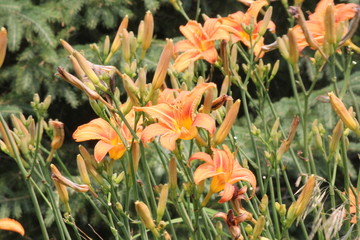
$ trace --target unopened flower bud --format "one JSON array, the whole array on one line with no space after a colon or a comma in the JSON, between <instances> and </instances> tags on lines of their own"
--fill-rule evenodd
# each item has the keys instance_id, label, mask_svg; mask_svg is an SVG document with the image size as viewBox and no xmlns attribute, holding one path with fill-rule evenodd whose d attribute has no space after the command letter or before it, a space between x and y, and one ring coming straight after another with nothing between
<instances>
[{"instance_id":1,"label":"unopened flower bud","mask_svg":"<svg viewBox=\"0 0 360 240\"><path fill-rule=\"evenodd\" d=\"M257 239L260 235L262 232L264 228L265 224L265 217L262 215L258 218L253 231L253 239Z\"/></svg>"},{"instance_id":2,"label":"unopened flower bud","mask_svg":"<svg viewBox=\"0 0 360 240\"><path fill-rule=\"evenodd\" d=\"M168 184L164 184L162 187L160 194L160 196L157 208L157 220L155 220L159 223L162 218L165 211L168 197Z\"/></svg>"},{"instance_id":3,"label":"unopened flower bud","mask_svg":"<svg viewBox=\"0 0 360 240\"><path fill-rule=\"evenodd\" d=\"M269 200L267 195L265 193L261 200L259 207L260 212L263 214L265 214L267 212L268 204L268 200Z\"/></svg>"},{"instance_id":4,"label":"unopened flower bud","mask_svg":"<svg viewBox=\"0 0 360 240\"><path fill-rule=\"evenodd\" d=\"M91 183L86 166L86 164L84 160L80 154L78 154L77 157L77 164L80 175L82 180L84 184L90 185Z\"/></svg>"},{"instance_id":5,"label":"unopened flower bud","mask_svg":"<svg viewBox=\"0 0 360 240\"><path fill-rule=\"evenodd\" d=\"M287 40L287 36L285 39L284 36L282 37L278 37L277 40L279 50L282 56L285 60L289 61L289 58L290 54L287 47L287 43L285 41Z\"/></svg>"},{"instance_id":6,"label":"unopened flower bud","mask_svg":"<svg viewBox=\"0 0 360 240\"><path fill-rule=\"evenodd\" d=\"M62 122L58 121L51 121L50 120L49 125L53 127L53 139L51 143L51 148L56 150L60 148L63 144L64 139L65 135L64 130L64 125Z\"/></svg>"},{"instance_id":7,"label":"unopened flower bud","mask_svg":"<svg viewBox=\"0 0 360 240\"><path fill-rule=\"evenodd\" d=\"M60 39L60 41L65 50L71 55L73 54L74 50L72 46L66 41L62 39Z\"/></svg>"},{"instance_id":8,"label":"unopened flower bud","mask_svg":"<svg viewBox=\"0 0 360 240\"><path fill-rule=\"evenodd\" d=\"M272 12L272 7L270 6L266 11L260 27L259 29L259 33L257 33L261 36L263 36L268 28L269 24L271 20Z\"/></svg>"},{"instance_id":9,"label":"unopened flower bud","mask_svg":"<svg viewBox=\"0 0 360 240\"><path fill-rule=\"evenodd\" d=\"M295 136L296 130L300 120L301 119L297 116L295 116L290 127L289 135L288 135L287 139L284 140L278 149L276 155L277 161L280 161L284 153L285 153L289 150L291 143L293 140Z\"/></svg>"},{"instance_id":10,"label":"unopened flower bud","mask_svg":"<svg viewBox=\"0 0 360 240\"><path fill-rule=\"evenodd\" d=\"M122 34L122 54L125 61L129 63L131 59L130 41L129 33L128 33L127 29L123 29Z\"/></svg>"},{"instance_id":11,"label":"unopened flower bud","mask_svg":"<svg viewBox=\"0 0 360 240\"><path fill-rule=\"evenodd\" d=\"M144 22L145 21L141 20L138 27L137 40L138 43L142 43L144 34Z\"/></svg>"},{"instance_id":12,"label":"unopened flower bud","mask_svg":"<svg viewBox=\"0 0 360 240\"><path fill-rule=\"evenodd\" d=\"M175 158L171 158L169 162L169 180L169 186L170 190L176 190L177 186L177 167L176 160Z\"/></svg>"},{"instance_id":13,"label":"unopened flower bud","mask_svg":"<svg viewBox=\"0 0 360 240\"><path fill-rule=\"evenodd\" d=\"M324 21L325 31L325 40L329 45L330 49L331 48L335 47L332 45L335 44L336 38L335 20L334 9L334 5L332 4L328 4L325 11ZM332 49L329 50L332 51Z\"/></svg>"},{"instance_id":14,"label":"unopened flower bud","mask_svg":"<svg viewBox=\"0 0 360 240\"><path fill-rule=\"evenodd\" d=\"M290 28L287 35L288 36L289 46L289 61L293 68L295 72L295 73L299 72L298 61L299 57L299 53L297 41L294 31L292 28Z\"/></svg>"},{"instance_id":15,"label":"unopened flower bud","mask_svg":"<svg viewBox=\"0 0 360 240\"><path fill-rule=\"evenodd\" d=\"M253 230L254 230L251 224L247 224L245 227L245 231L248 235L252 235L253 234Z\"/></svg>"},{"instance_id":16,"label":"unopened flower bud","mask_svg":"<svg viewBox=\"0 0 360 240\"><path fill-rule=\"evenodd\" d=\"M227 74L227 77L226 75L221 86L220 94L219 94L220 96L228 94L228 90L230 86L230 78Z\"/></svg>"},{"instance_id":17,"label":"unopened flower bud","mask_svg":"<svg viewBox=\"0 0 360 240\"><path fill-rule=\"evenodd\" d=\"M155 225L150 211L147 205L144 203L140 201L136 201L135 204L135 208L137 213L145 227L151 230L155 237L156 236L158 239L160 236L160 235Z\"/></svg>"},{"instance_id":18,"label":"unopened flower bud","mask_svg":"<svg viewBox=\"0 0 360 240\"><path fill-rule=\"evenodd\" d=\"M126 29L128 25L128 15L126 15L122 21L119 26L116 34L112 44L111 46L111 50L110 50L112 54L114 53L120 48L121 44L121 36L123 32L123 29Z\"/></svg>"},{"instance_id":19,"label":"unopened flower bud","mask_svg":"<svg viewBox=\"0 0 360 240\"><path fill-rule=\"evenodd\" d=\"M140 157L140 144L137 142L135 142L132 147L131 153L132 155L132 159L131 159L133 162L134 172L136 173L138 168Z\"/></svg>"},{"instance_id":20,"label":"unopened flower bud","mask_svg":"<svg viewBox=\"0 0 360 240\"><path fill-rule=\"evenodd\" d=\"M144 20L144 31L142 45L142 59L144 58L146 50L150 47L152 41L154 29L154 21L152 13L149 11L147 11Z\"/></svg>"},{"instance_id":21,"label":"unopened flower bud","mask_svg":"<svg viewBox=\"0 0 360 240\"><path fill-rule=\"evenodd\" d=\"M225 118L221 125L220 126L213 139L214 146L221 144L225 139L229 133L237 117L240 107L240 100L237 100L231 107L227 113Z\"/></svg>"},{"instance_id":22,"label":"unopened flower bud","mask_svg":"<svg viewBox=\"0 0 360 240\"><path fill-rule=\"evenodd\" d=\"M76 59L88 78L92 81L94 85L98 87L103 91L107 91L107 88L101 83L99 78L95 73L88 62L82 54L76 51L75 50L73 54Z\"/></svg>"},{"instance_id":23,"label":"unopened flower bud","mask_svg":"<svg viewBox=\"0 0 360 240\"><path fill-rule=\"evenodd\" d=\"M346 108L343 102L332 92L331 91L328 95L330 99L330 104L331 102L332 107L336 113L338 115L345 125L347 127L353 131L358 135L360 135L360 127L358 122L349 112Z\"/></svg>"},{"instance_id":24,"label":"unopened flower bud","mask_svg":"<svg viewBox=\"0 0 360 240\"><path fill-rule=\"evenodd\" d=\"M159 88L163 85L167 72L169 65L171 59L173 54L173 43L172 39L166 39L166 44L160 56L158 64L152 81L152 89L155 90Z\"/></svg>"},{"instance_id":25,"label":"unopened flower bud","mask_svg":"<svg viewBox=\"0 0 360 240\"><path fill-rule=\"evenodd\" d=\"M54 180L54 184L58 193L60 201L64 203L64 204L68 204L69 197L68 194L66 187L66 186Z\"/></svg>"},{"instance_id":26,"label":"unopened flower bud","mask_svg":"<svg viewBox=\"0 0 360 240\"><path fill-rule=\"evenodd\" d=\"M330 161L334 155L334 153L336 153L340 140L341 136L342 136L344 131L343 127L343 123L342 120L339 120L336 125L334 129L333 130L331 138L329 144L329 155L328 157Z\"/></svg>"},{"instance_id":27,"label":"unopened flower bud","mask_svg":"<svg viewBox=\"0 0 360 240\"><path fill-rule=\"evenodd\" d=\"M3 64L5 58L7 46L7 31L3 26L0 31L0 69Z\"/></svg>"}]
</instances>

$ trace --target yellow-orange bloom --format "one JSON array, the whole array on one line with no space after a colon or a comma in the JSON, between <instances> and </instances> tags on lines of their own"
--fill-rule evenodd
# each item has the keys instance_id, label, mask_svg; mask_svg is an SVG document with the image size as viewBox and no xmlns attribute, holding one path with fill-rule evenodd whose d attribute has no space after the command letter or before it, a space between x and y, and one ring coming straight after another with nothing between
<instances>
[{"instance_id":1,"label":"yellow-orange bloom","mask_svg":"<svg viewBox=\"0 0 360 240\"><path fill-rule=\"evenodd\" d=\"M0 229L3 230L11 231L16 232L23 236L24 236L25 232L25 231L22 225L17 221L13 219L7 218L4 218L0 219Z\"/></svg>"},{"instance_id":2,"label":"yellow-orange bloom","mask_svg":"<svg viewBox=\"0 0 360 240\"><path fill-rule=\"evenodd\" d=\"M235 187L233 184L240 181L246 181L251 184L252 188L252 196L255 192L256 184L256 179L254 174L248 169L242 167L237 160L234 155L226 145L223 145L223 150L212 148L213 153L211 157L208 153L198 152L192 155L189 159L189 163L194 160L198 159L206 162L201 165L195 170L194 175L194 180L195 184L199 184L202 181L208 178L212 178L210 189L210 193L216 193L224 189L222 196L219 202L223 203L230 200L233 196L235 191Z\"/></svg>"},{"instance_id":3,"label":"yellow-orange bloom","mask_svg":"<svg viewBox=\"0 0 360 240\"><path fill-rule=\"evenodd\" d=\"M215 48L215 40L224 39L228 39L228 33L222 29L220 24L216 18L210 18L205 21L204 26L199 23L195 21L190 21L184 26L180 26L180 30L183 35L188 39L186 40L182 40L176 43L174 47L174 52L184 52L177 57L174 64L174 68L178 71L182 71L186 69L191 63L200 59L204 59L211 64L213 64L217 61L218 54Z\"/></svg>"},{"instance_id":4,"label":"yellow-orange bloom","mask_svg":"<svg viewBox=\"0 0 360 240\"><path fill-rule=\"evenodd\" d=\"M350 214L354 214L354 216L352 217L350 222L354 224L357 223L357 219L355 213L356 213L356 209L357 207L360 208L360 203L359 192L355 187L354 189L358 197L358 203L356 203L356 199L355 195L351 189L348 190L349 194L350 208Z\"/></svg>"},{"instance_id":5,"label":"yellow-orange bloom","mask_svg":"<svg viewBox=\"0 0 360 240\"><path fill-rule=\"evenodd\" d=\"M142 133L141 138L142 142L151 142L155 136L160 136L161 134L160 142L162 146L172 151L176 149L176 140L178 139L189 140L195 138L198 133L197 126L208 130L211 135L215 132L215 120L210 116L203 113L195 113L196 108L200 101L204 93L207 89L216 87L215 83L205 83L195 87L192 91L181 91L175 100L169 103L161 103L157 105L148 107L134 107L134 111L141 111L150 115L153 119L157 119L158 122L150 125L145 128Z\"/></svg>"},{"instance_id":6,"label":"yellow-orange bloom","mask_svg":"<svg viewBox=\"0 0 360 240\"><path fill-rule=\"evenodd\" d=\"M325 21L325 16L328 11L327 10L329 5L334 5L333 0L322 0L316 5L315 12L309 15L309 20L305 21L306 26L310 34L317 43L318 45L323 46L325 41L326 30L331 24L328 23L329 26L326 26ZM334 25L334 29L332 29L340 38L346 34L347 29L340 26L340 23L348 20L354 17L357 9L359 5L352 3L345 4L344 3L335 5L333 9ZM301 51L310 44L306 40L305 35L300 25L296 25L293 29L296 36L299 48L299 51ZM337 39L337 43L338 41L341 39Z\"/></svg>"},{"instance_id":7,"label":"yellow-orange bloom","mask_svg":"<svg viewBox=\"0 0 360 240\"><path fill-rule=\"evenodd\" d=\"M124 123L122 122L118 128L120 133L127 142L128 143L123 143L120 137L117 133L109 123L103 119L99 118L93 120L86 124L79 126L73 134L73 138L78 142L86 141L91 140L99 140L94 149L94 156L96 161L100 163L107 153L109 153L110 158L116 160L122 157L126 150L126 149L133 139L133 137L131 133ZM126 117L131 126L134 126L134 112L130 112ZM141 128L138 128L136 133L141 134ZM115 125L115 121L111 122Z\"/></svg>"},{"instance_id":8,"label":"yellow-orange bloom","mask_svg":"<svg viewBox=\"0 0 360 240\"><path fill-rule=\"evenodd\" d=\"M262 30L263 21L256 22L257 16L260 11L264 6L268 5L268 0L260 0L252 2L250 6L246 13L239 11L235 13L228 15L228 17L221 18L220 21L222 25L222 28L229 32L231 35L231 39L233 43L241 41L245 46L254 48L254 55L261 57L265 54L261 51L261 47L264 46L264 39L261 35L256 45L252 46L257 38L259 37L259 32L261 28ZM243 26L249 26L253 23L253 30L251 36L243 29ZM271 32L275 31L275 24L270 20L267 27Z\"/></svg>"}]
</instances>

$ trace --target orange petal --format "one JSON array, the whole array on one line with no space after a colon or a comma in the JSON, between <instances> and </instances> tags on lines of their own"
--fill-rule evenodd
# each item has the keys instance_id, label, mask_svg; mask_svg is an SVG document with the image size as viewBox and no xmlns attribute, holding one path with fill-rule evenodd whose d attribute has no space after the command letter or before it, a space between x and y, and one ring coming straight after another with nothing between
<instances>
[{"instance_id":1,"label":"orange petal","mask_svg":"<svg viewBox=\"0 0 360 240\"><path fill-rule=\"evenodd\" d=\"M191 50L190 50L183 53L177 57L173 65L174 68L179 72L181 72L185 70L190 64L193 60L193 62L198 60L201 58L200 51L195 49Z\"/></svg>"},{"instance_id":2,"label":"orange petal","mask_svg":"<svg viewBox=\"0 0 360 240\"><path fill-rule=\"evenodd\" d=\"M25 232L25 231L22 225L17 221L13 219L7 218L2 218L4 219L0 219L0 229L3 230L11 231L16 232L23 236L24 236Z\"/></svg>"},{"instance_id":3,"label":"orange petal","mask_svg":"<svg viewBox=\"0 0 360 240\"><path fill-rule=\"evenodd\" d=\"M206 129L212 136L215 132L216 128L215 121L210 115L202 113L198 113L196 116L192 125L195 126L200 127Z\"/></svg>"},{"instance_id":4,"label":"orange petal","mask_svg":"<svg viewBox=\"0 0 360 240\"><path fill-rule=\"evenodd\" d=\"M195 46L188 40L182 40L178 42L177 42L174 47L174 52L182 52L196 48L196 46Z\"/></svg>"},{"instance_id":5,"label":"orange petal","mask_svg":"<svg viewBox=\"0 0 360 240\"><path fill-rule=\"evenodd\" d=\"M101 139L106 140L104 139L109 139L111 132L115 132L111 127L108 122L100 118L93 120L86 124L79 126L73 134L73 138L78 142L90 140L94 140Z\"/></svg>"},{"instance_id":6,"label":"orange petal","mask_svg":"<svg viewBox=\"0 0 360 240\"><path fill-rule=\"evenodd\" d=\"M209 154L202 152L198 152L194 153L189 159L188 162L189 165L191 161L199 159L197 160L200 160L207 162L205 163L213 164L213 160Z\"/></svg>"},{"instance_id":7,"label":"orange petal","mask_svg":"<svg viewBox=\"0 0 360 240\"><path fill-rule=\"evenodd\" d=\"M183 116L192 116L202 97L206 90L210 88L214 88L217 86L213 83L205 83L198 85L189 93L184 96L185 95L179 95L178 99L179 98L184 98L182 102L183 102L183 108L182 106L183 112Z\"/></svg>"},{"instance_id":8,"label":"orange petal","mask_svg":"<svg viewBox=\"0 0 360 240\"><path fill-rule=\"evenodd\" d=\"M256 20L257 16L258 16L258 14L262 8L263 7L267 5L268 5L268 4L267 0L258 0L254 2L247 11L246 14L249 18L252 17Z\"/></svg>"},{"instance_id":9,"label":"orange petal","mask_svg":"<svg viewBox=\"0 0 360 240\"><path fill-rule=\"evenodd\" d=\"M167 132L167 133L161 136L160 140L160 144L165 148L171 151L174 151L176 147L176 141L179 137L180 135L179 133L171 132Z\"/></svg>"},{"instance_id":10,"label":"orange petal","mask_svg":"<svg viewBox=\"0 0 360 240\"><path fill-rule=\"evenodd\" d=\"M218 55L216 50L215 47L211 47L213 48L210 48L205 51L201 52L202 58L204 59L211 64L214 64L216 62Z\"/></svg>"},{"instance_id":11,"label":"orange petal","mask_svg":"<svg viewBox=\"0 0 360 240\"><path fill-rule=\"evenodd\" d=\"M155 123L146 127L143 131L141 136L141 140L145 143L151 142L154 137L157 136L162 135L172 130L168 128L168 127L161 123Z\"/></svg>"},{"instance_id":12,"label":"orange petal","mask_svg":"<svg viewBox=\"0 0 360 240\"><path fill-rule=\"evenodd\" d=\"M205 35L204 34L201 24L200 24L195 21L190 21L184 26L180 26L180 32L192 43L196 46L201 46L201 41L199 38L199 36Z\"/></svg>"},{"instance_id":13,"label":"orange petal","mask_svg":"<svg viewBox=\"0 0 360 240\"><path fill-rule=\"evenodd\" d=\"M97 162L101 162L106 155L109 151L109 150L113 148L114 146L110 144L103 141L99 141L95 146L94 151L94 155L95 159Z\"/></svg>"},{"instance_id":14,"label":"orange petal","mask_svg":"<svg viewBox=\"0 0 360 240\"><path fill-rule=\"evenodd\" d=\"M224 203L228 201L232 198L234 194L235 188L232 184L226 183L224 189L225 190L218 195L222 196L218 202L220 203Z\"/></svg>"},{"instance_id":15,"label":"orange petal","mask_svg":"<svg viewBox=\"0 0 360 240\"><path fill-rule=\"evenodd\" d=\"M141 111L146 113L150 115L152 118L157 119L161 122L165 124L171 129L175 128L174 127L174 123L177 121L174 119L174 115L173 110L168 104L164 103L149 107L134 107L134 110L137 111Z\"/></svg>"},{"instance_id":16,"label":"orange petal","mask_svg":"<svg viewBox=\"0 0 360 240\"><path fill-rule=\"evenodd\" d=\"M235 168L230 178L232 179L228 182L231 184L233 184L239 181L247 181L252 187L252 197L255 193L256 185L256 178L254 174L248 169L240 167L240 165L237 165L239 166Z\"/></svg>"},{"instance_id":17,"label":"orange petal","mask_svg":"<svg viewBox=\"0 0 360 240\"><path fill-rule=\"evenodd\" d=\"M194 180L195 184L197 184L203 180L220 174L218 173L217 173L215 168L213 164L207 163L203 163L205 164L200 165L195 171L193 175Z\"/></svg>"}]
</instances>

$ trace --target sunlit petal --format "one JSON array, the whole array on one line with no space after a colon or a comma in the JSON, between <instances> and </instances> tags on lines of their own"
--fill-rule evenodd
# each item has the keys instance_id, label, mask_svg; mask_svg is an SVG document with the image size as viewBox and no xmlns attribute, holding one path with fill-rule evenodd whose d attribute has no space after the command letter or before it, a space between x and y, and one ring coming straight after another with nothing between
<instances>
[{"instance_id":1,"label":"sunlit petal","mask_svg":"<svg viewBox=\"0 0 360 240\"><path fill-rule=\"evenodd\" d=\"M216 129L215 121L210 115L202 113L198 113L195 118L193 123L193 127L194 126L200 127L205 129L212 135L215 133Z\"/></svg>"},{"instance_id":2,"label":"sunlit petal","mask_svg":"<svg viewBox=\"0 0 360 240\"><path fill-rule=\"evenodd\" d=\"M99 141L95 146L94 151L94 155L95 159L97 162L101 162L106 155L109 151L111 149L114 147L112 144L104 142L105 141Z\"/></svg>"},{"instance_id":3,"label":"sunlit petal","mask_svg":"<svg viewBox=\"0 0 360 240\"><path fill-rule=\"evenodd\" d=\"M11 231L16 232L23 236L24 236L25 232L25 231L22 225L17 221L13 219L7 218L4 218L0 219L0 229L3 230Z\"/></svg>"},{"instance_id":4,"label":"sunlit petal","mask_svg":"<svg viewBox=\"0 0 360 240\"><path fill-rule=\"evenodd\" d=\"M224 191L220 194L218 194L222 196L218 202L221 203L227 202L228 201L232 199L230 198L232 198L234 194L235 188L232 184L228 183L226 183L224 189Z\"/></svg>"},{"instance_id":5,"label":"sunlit petal","mask_svg":"<svg viewBox=\"0 0 360 240\"><path fill-rule=\"evenodd\" d=\"M161 136L160 141L161 145L171 151L174 151L176 147L176 141L179 137L180 134L178 133L172 132L168 132Z\"/></svg>"}]
</instances>

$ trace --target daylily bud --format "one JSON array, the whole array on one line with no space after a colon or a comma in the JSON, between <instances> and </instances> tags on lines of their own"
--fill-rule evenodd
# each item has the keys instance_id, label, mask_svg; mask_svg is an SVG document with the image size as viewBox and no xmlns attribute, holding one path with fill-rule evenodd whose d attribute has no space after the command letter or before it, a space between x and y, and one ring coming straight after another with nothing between
<instances>
[{"instance_id":1,"label":"daylily bud","mask_svg":"<svg viewBox=\"0 0 360 240\"><path fill-rule=\"evenodd\" d=\"M253 228L251 224L247 224L245 228L245 232L249 235L252 235L254 229Z\"/></svg>"},{"instance_id":2,"label":"daylily bud","mask_svg":"<svg viewBox=\"0 0 360 240\"><path fill-rule=\"evenodd\" d=\"M123 29L126 29L128 25L128 15L126 15L119 26L116 34L115 37L111 46L111 50L110 50L112 54L114 53L120 48L121 44L121 34L123 33Z\"/></svg>"},{"instance_id":3,"label":"daylily bud","mask_svg":"<svg viewBox=\"0 0 360 240\"><path fill-rule=\"evenodd\" d=\"M333 44L335 43L336 39L335 20L334 11L334 5L332 4L330 4L326 7L324 19L325 33L325 40L329 45L330 48L333 48ZM329 50L332 51L332 49Z\"/></svg>"},{"instance_id":4,"label":"daylily bud","mask_svg":"<svg viewBox=\"0 0 360 240\"><path fill-rule=\"evenodd\" d=\"M225 72L225 75L228 76L230 75L229 62L229 53L227 41L223 40L220 45L220 57L222 61L222 66Z\"/></svg>"},{"instance_id":5,"label":"daylily bud","mask_svg":"<svg viewBox=\"0 0 360 240\"><path fill-rule=\"evenodd\" d=\"M209 89L206 93L203 106L202 111L203 113L210 114L211 108L212 108L212 104L215 94L214 90L216 89Z\"/></svg>"},{"instance_id":6,"label":"daylily bud","mask_svg":"<svg viewBox=\"0 0 360 240\"><path fill-rule=\"evenodd\" d=\"M78 192L86 192L90 189L88 185L81 184L77 184L67 178L63 176L54 164L51 164L50 166L52 174L51 178L55 181L61 184L71 188Z\"/></svg>"},{"instance_id":7,"label":"daylily bud","mask_svg":"<svg viewBox=\"0 0 360 240\"><path fill-rule=\"evenodd\" d=\"M132 147L132 158L134 170L135 174L136 173L138 168L140 157L140 144L136 142L135 142Z\"/></svg>"},{"instance_id":8,"label":"daylily bud","mask_svg":"<svg viewBox=\"0 0 360 240\"><path fill-rule=\"evenodd\" d=\"M169 1L173 6L175 9L175 10L179 11L181 8L179 4L181 4L181 1L173 0L169 0Z\"/></svg>"},{"instance_id":9,"label":"daylily bud","mask_svg":"<svg viewBox=\"0 0 360 240\"><path fill-rule=\"evenodd\" d=\"M266 11L260 27L259 30L259 36L263 36L265 33L271 20L272 12L272 7L270 6Z\"/></svg>"},{"instance_id":10,"label":"daylily bud","mask_svg":"<svg viewBox=\"0 0 360 240\"><path fill-rule=\"evenodd\" d=\"M5 58L7 46L7 31L3 26L0 31L0 69L3 64Z\"/></svg>"},{"instance_id":11,"label":"daylily bud","mask_svg":"<svg viewBox=\"0 0 360 240\"><path fill-rule=\"evenodd\" d=\"M129 63L131 59L130 42L129 34L127 30L125 29L123 29L122 34L122 54L125 61Z\"/></svg>"},{"instance_id":12,"label":"daylily bud","mask_svg":"<svg viewBox=\"0 0 360 240\"><path fill-rule=\"evenodd\" d=\"M104 40L103 51L104 55L108 55L110 48L110 38L107 34Z\"/></svg>"},{"instance_id":13,"label":"daylily bud","mask_svg":"<svg viewBox=\"0 0 360 240\"><path fill-rule=\"evenodd\" d=\"M7 218L1 218L0 221L0 229L3 230L16 232L20 234L22 236L24 236L25 232L25 231L22 225L17 221L13 219Z\"/></svg>"},{"instance_id":14,"label":"daylily bud","mask_svg":"<svg viewBox=\"0 0 360 240\"><path fill-rule=\"evenodd\" d=\"M286 228L289 228L295 219L301 215L305 210L307 206L310 201L314 189L316 184L315 177L314 175L311 175L308 179L304 186L304 187L297 201L292 203L288 210L288 211L285 224Z\"/></svg>"},{"instance_id":15,"label":"daylily bud","mask_svg":"<svg viewBox=\"0 0 360 240\"><path fill-rule=\"evenodd\" d=\"M170 234L169 234L166 230L163 234L164 239L167 240L171 240L172 239Z\"/></svg>"},{"instance_id":16,"label":"daylily bud","mask_svg":"<svg viewBox=\"0 0 360 240\"><path fill-rule=\"evenodd\" d=\"M278 128L280 124L280 121L279 116L274 123L271 130L270 135L271 138L274 145L277 146L278 144Z\"/></svg>"},{"instance_id":17,"label":"daylily bud","mask_svg":"<svg viewBox=\"0 0 360 240\"><path fill-rule=\"evenodd\" d=\"M78 154L77 157L77 164L81 178L84 184L90 185L91 183L87 170L86 165L84 160L80 154Z\"/></svg>"},{"instance_id":18,"label":"daylily bud","mask_svg":"<svg viewBox=\"0 0 360 240\"><path fill-rule=\"evenodd\" d=\"M221 96L212 101L211 110L212 111L214 111L218 109L226 103L231 100L233 100L231 96L225 95L219 95ZM213 91L215 91L218 89L213 89Z\"/></svg>"},{"instance_id":19,"label":"daylily bud","mask_svg":"<svg viewBox=\"0 0 360 240\"><path fill-rule=\"evenodd\" d=\"M236 69L237 59L237 46L234 44L231 49L230 60L230 69Z\"/></svg>"},{"instance_id":20,"label":"daylily bud","mask_svg":"<svg viewBox=\"0 0 360 240\"><path fill-rule=\"evenodd\" d=\"M136 211L144 225L145 225L145 227L151 230L155 237L159 238L160 236L159 232L158 231L155 226L154 221L153 219L150 211L146 204L140 201L136 201L135 203L135 207Z\"/></svg>"},{"instance_id":21,"label":"daylily bud","mask_svg":"<svg viewBox=\"0 0 360 240\"><path fill-rule=\"evenodd\" d=\"M316 146L320 149L322 150L323 148L323 143L322 138L319 131L318 125L318 121L319 120L315 119L312 124L312 131L314 135L315 141Z\"/></svg>"},{"instance_id":22,"label":"daylily bud","mask_svg":"<svg viewBox=\"0 0 360 240\"><path fill-rule=\"evenodd\" d=\"M275 76L277 73L279 68L280 62L278 59L273 66L273 68L270 76L270 80L272 80Z\"/></svg>"},{"instance_id":23,"label":"daylily bud","mask_svg":"<svg viewBox=\"0 0 360 240\"><path fill-rule=\"evenodd\" d=\"M171 158L169 162L169 168L168 166L169 172L169 186L170 190L176 190L177 186L177 167L176 160L175 158Z\"/></svg>"},{"instance_id":24,"label":"daylily bud","mask_svg":"<svg viewBox=\"0 0 360 240\"><path fill-rule=\"evenodd\" d=\"M281 145L278 149L276 154L277 160L278 161L280 161L284 153L286 153L289 149L292 141L295 136L296 130L300 120L301 119L297 116L296 115L293 119L292 123L290 127L289 135L288 135L287 139L284 140Z\"/></svg>"},{"instance_id":25,"label":"daylily bud","mask_svg":"<svg viewBox=\"0 0 360 240\"><path fill-rule=\"evenodd\" d=\"M146 67L142 67L144 68L140 68L138 74L138 86L141 99L142 98L146 97L145 96L146 88L146 75L147 71Z\"/></svg>"},{"instance_id":26,"label":"daylily bud","mask_svg":"<svg viewBox=\"0 0 360 240\"><path fill-rule=\"evenodd\" d=\"M285 60L289 61L289 58L290 54L286 45L288 45L285 42L284 37L284 35L282 38L280 37L277 38L278 47L281 54ZM287 39L286 37L285 39Z\"/></svg>"},{"instance_id":27,"label":"daylily bud","mask_svg":"<svg viewBox=\"0 0 360 240\"><path fill-rule=\"evenodd\" d=\"M125 175L125 173L123 170L122 172L118 174L114 173L113 176L112 180L117 184L122 183L120 182L124 179Z\"/></svg>"},{"instance_id":28,"label":"daylily bud","mask_svg":"<svg viewBox=\"0 0 360 240\"><path fill-rule=\"evenodd\" d=\"M360 135L360 127L358 122L349 112L346 108L342 101L332 92L331 91L328 95L330 99L330 104L331 102L332 107L336 113L338 115L345 125L347 127L353 131L358 135Z\"/></svg>"},{"instance_id":29,"label":"daylily bud","mask_svg":"<svg viewBox=\"0 0 360 240\"><path fill-rule=\"evenodd\" d=\"M122 76L123 81L123 85L128 96L132 101L134 105L138 105L139 104L138 95L139 90L133 81L128 75L124 74Z\"/></svg>"},{"instance_id":30,"label":"daylily bud","mask_svg":"<svg viewBox=\"0 0 360 240\"><path fill-rule=\"evenodd\" d=\"M298 65L299 53L297 41L295 34L293 30L294 29L289 29L287 36L288 36L289 44L289 61L293 67L296 74L299 70Z\"/></svg>"},{"instance_id":31,"label":"daylily bud","mask_svg":"<svg viewBox=\"0 0 360 240\"><path fill-rule=\"evenodd\" d=\"M226 76L225 77L221 86L220 94L219 94L220 96L225 95L228 93L228 90L230 86L230 79L228 75Z\"/></svg>"},{"instance_id":32,"label":"daylily bud","mask_svg":"<svg viewBox=\"0 0 360 240\"><path fill-rule=\"evenodd\" d=\"M262 232L264 228L265 224L265 217L262 215L258 218L253 231L253 239L257 239L260 235Z\"/></svg>"},{"instance_id":33,"label":"daylily bud","mask_svg":"<svg viewBox=\"0 0 360 240\"><path fill-rule=\"evenodd\" d=\"M153 78L152 83L152 89L155 90L161 87L164 82L166 76L170 61L172 57L173 53L173 43L172 39L166 39L166 44L159 59L159 61Z\"/></svg>"},{"instance_id":34,"label":"daylily bud","mask_svg":"<svg viewBox=\"0 0 360 240\"><path fill-rule=\"evenodd\" d=\"M130 31L129 34L130 50L130 51L132 55L136 55L137 45L137 40L135 36L133 31Z\"/></svg>"},{"instance_id":35,"label":"daylily bud","mask_svg":"<svg viewBox=\"0 0 360 240\"><path fill-rule=\"evenodd\" d=\"M101 83L99 78L95 73L88 62L83 55L76 51L74 51L73 54L76 59L83 70L88 78L92 81L93 84L101 89L101 90L106 91L107 91L107 88Z\"/></svg>"},{"instance_id":36,"label":"daylily bud","mask_svg":"<svg viewBox=\"0 0 360 240\"><path fill-rule=\"evenodd\" d=\"M53 139L51 143L51 148L56 150L60 148L63 144L65 134L64 133L64 125L62 122L58 121L51 121L50 120L49 125L53 127L54 132L53 133Z\"/></svg>"},{"instance_id":37,"label":"daylily bud","mask_svg":"<svg viewBox=\"0 0 360 240\"><path fill-rule=\"evenodd\" d=\"M330 142L329 143L329 154L328 159L331 160L334 155L334 153L336 153L340 140L341 136L342 136L344 131L343 128L343 124L342 120L339 120L336 125L333 131Z\"/></svg>"},{"instance_id":38,"label":"daylily bud","mask_svg":"<svg viewBox=\"0 0 360 240\"><path fill-rule=\"evenodd\" d=\"M54 180L54 184L58 193L61 203L62 201L65 205L68 204L69 197L68 194L66 187L66 186Z\"/></svg>"},{"instance_id":39,"label":"daylily bud","mask_svg":"<svg viewBox=\"0 0 360 240\"><path fill-rule=\"evenodd\" d=\"M214 146L221 144L225 139L229 133L237 117L240 107L240 100L237 100L231 107L227 113L225 118L224 120L220 126L213 139Z\"/></svg>"},{"instance_id":40,"label":"daylily bud","mask_svg":"<svg viewBox=\"0 0 360 240\"><path fill-rule=\"evenodd\" d=\"M158 204L157 209L157 220L155 220L159 223L162 218L165 211L168 197L168 184L164 184L162 187Z\"/></svg>"},{"instance_id":41,"label":"daylily bud","mask_svg":"<svg viewBox=\"0 0 360 240\"><path fill-rule=\"evenodd\" d=\"M138 43L142 43L143 39L144 31L144 22L145 21L141 20L138 27L137 41Z\"/></svg>"},{"instance_id":42,"label":"daylily bud","mask_svg":"<svg viewBox=\"0 0 360 240\"><path fill-rule=\"evenodd\" d=\"M152 41L154 28L154 22L152 13L149 11L147 11L144 20L144 32L142 44L142 58L144 58L146 50L150 47Z\"/></svg>"},{"instance_id":43,"label":"daylily bud","mask_svg":"<svg viewBox=\"0 0 360 240\"><path fill-rule=\"evenodd\" d=\"M262 214L265 214L267 212L268 204L268 197L266 194L262 197L259 207L259 209Z\"/></svg>"},{"instance_id":44,"label":"daylily bud","mask_svg":"<svg viewBox=\"0 0 360 240\"><path fill-rule=\"evenodd\" d=\"M62 45L69 54L72 55L74 51L73 47L66 41L62 39L60 39L60 41Z\"/></svg>"}]
</instances>

